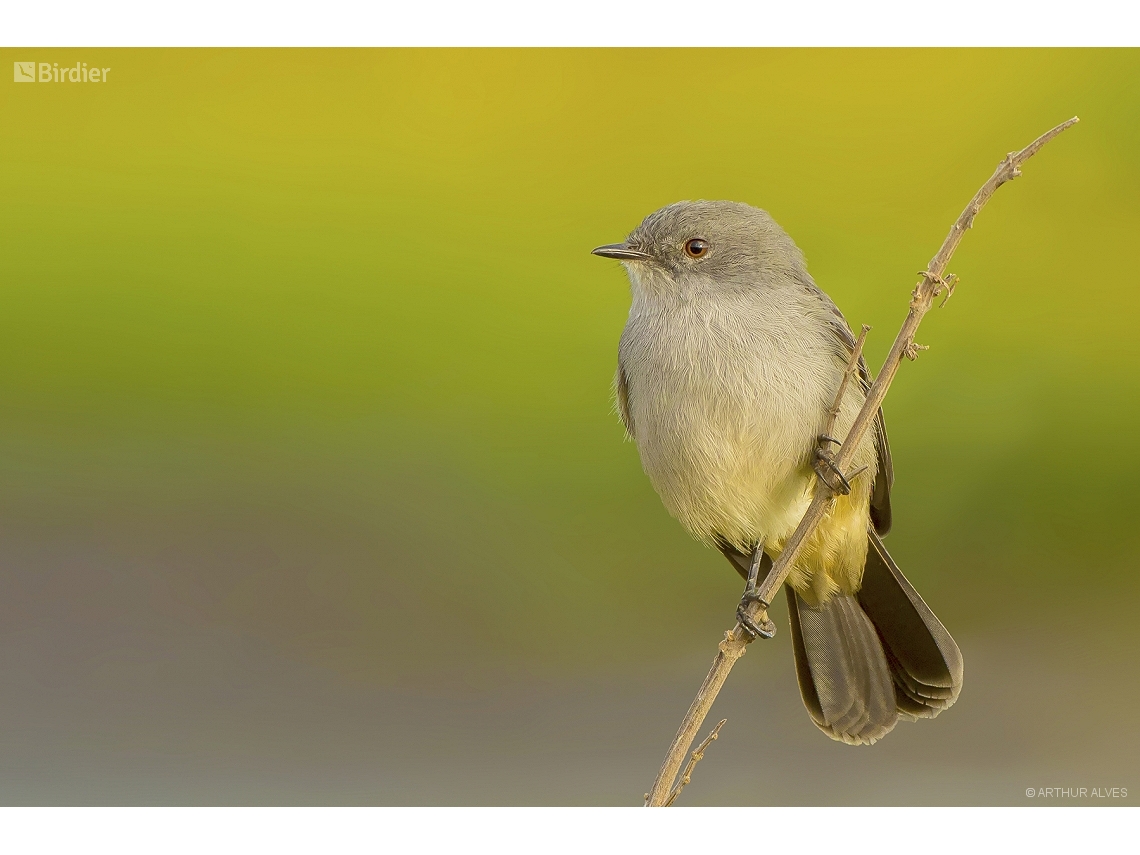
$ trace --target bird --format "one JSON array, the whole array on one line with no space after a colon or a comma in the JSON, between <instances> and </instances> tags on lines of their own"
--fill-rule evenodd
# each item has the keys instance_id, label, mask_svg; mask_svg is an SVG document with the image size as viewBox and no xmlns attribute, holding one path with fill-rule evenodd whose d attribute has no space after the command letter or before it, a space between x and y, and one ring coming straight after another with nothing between
<instances>
[{"instance_id":1,"label":"bird","mask_svg":"<svg viewBox=\"0 0 1140 855\"><path fill-rule=\"evenodd\" d=\"M652 212L622 242L594 248L594 255L621 261L630 279L631 309L620 338L614 392L619 417L637 447L643 469L670 514L695 538L720 551L745 580L753 558L769 569L807 509L830 457L829 417L857 343L841 311L809 275L802 251L766 211L738 201L681 201ZM875 744L901 720L932 718L955 703L962 687L963 659L957 644L891 558L882 541L892 526L891 493L894 475L882 410L854 453L849 480L840 473L841 493L792 565L785 585L796 674L802 700L814 724L833 740L853 745ZM833 421L835 434L844 437L864 401L872 379L861 355L854 382L848 383Z\"/></svg>"}]
</instances>

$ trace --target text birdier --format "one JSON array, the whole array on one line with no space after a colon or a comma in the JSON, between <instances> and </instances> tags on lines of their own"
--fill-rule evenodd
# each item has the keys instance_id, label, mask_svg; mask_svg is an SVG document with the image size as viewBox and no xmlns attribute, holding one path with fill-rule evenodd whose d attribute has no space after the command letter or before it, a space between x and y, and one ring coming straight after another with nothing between
<instances>
[{"instance_id":1,"label":"text birdier","mask_svg":"<svg viewBox=\"0 0 1140 855\"><path fill-rule=\"evenodd\" d=\"M61 66L57 63L15 61L13 82L66 83L107 83L111 67L88 66L87 62L76 62L74 66Z\"/></svg>"}]
</instances>

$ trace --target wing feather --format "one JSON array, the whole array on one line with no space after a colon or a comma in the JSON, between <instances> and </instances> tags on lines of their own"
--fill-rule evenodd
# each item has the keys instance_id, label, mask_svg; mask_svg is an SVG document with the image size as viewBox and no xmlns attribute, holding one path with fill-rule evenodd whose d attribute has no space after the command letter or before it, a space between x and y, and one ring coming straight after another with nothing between
<instances>
[{"instance_id":1,"label":"wing feather","mask_svg":"<svg viewBox=\"0 0 1140 855\"><path fill-rule=\"evenodd\" d=\"M615 396L618 413L629 437L634 437L634 429L629 400L629 389L626 373L619 355L619 363L614 382Z\"/></svg>"}]
</instances>

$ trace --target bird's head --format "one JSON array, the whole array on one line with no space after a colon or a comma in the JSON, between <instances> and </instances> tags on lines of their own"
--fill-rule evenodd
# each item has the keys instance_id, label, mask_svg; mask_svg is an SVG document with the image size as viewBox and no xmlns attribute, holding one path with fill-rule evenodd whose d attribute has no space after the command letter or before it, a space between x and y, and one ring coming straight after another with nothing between
<instances>
[{"instance_id":1,"label":"bird's head","mask_svg":"<svg viewBox=\"0 0 1140 855\"><path fill-rule=\"evenodd\" d=\"M766 212L743 203L724 201L683 201L664 207L647 216L624 242L597 247L593 254L622 261L628 270L633 287L651 293L691 295L701 293L751 290L781 283L806 274L802 255L792 240Z\"/></svg>"}]
</instances>

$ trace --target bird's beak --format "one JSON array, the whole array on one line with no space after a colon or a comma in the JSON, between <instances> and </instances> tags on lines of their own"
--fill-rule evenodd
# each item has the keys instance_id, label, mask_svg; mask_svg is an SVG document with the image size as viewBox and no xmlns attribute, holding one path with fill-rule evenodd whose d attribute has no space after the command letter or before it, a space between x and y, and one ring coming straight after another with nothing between
<instances>
[{"instance_id":1,"label":"bird's beak","mask_svg":"<svg viewBox=\"0 0 1140 855\"><path fill-rule=\"evenodd\" d=\"M650 254L634 248L625 243L600 246L592 250L592 254L603 257L616 259L624 261L635 260L645 260L650 258Z\"/></svg>"}]
</instances>

